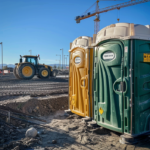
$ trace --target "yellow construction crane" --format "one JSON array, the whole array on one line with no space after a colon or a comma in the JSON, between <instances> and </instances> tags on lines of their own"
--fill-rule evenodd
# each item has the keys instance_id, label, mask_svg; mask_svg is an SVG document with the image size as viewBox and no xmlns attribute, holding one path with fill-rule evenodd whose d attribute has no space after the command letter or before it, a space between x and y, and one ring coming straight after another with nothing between
<instances>
[{"instance_id":1,"label":"yellow construction crane","mask_svg":"<svg viewBox=\"0 0 150 150\"><path fill-rule=\"evenodd\" d=\"M97 0L84 14L80 16L76 16L75 21L76 19L76 23L80 23L81 20L94 16L96 16L96 18L94 20L94 34L98 34L97 33L99 30L99 24L100 20L99 18L99 14L102 13L117 9L120 10L120 8L122 8L134 5L143 3L148 2L150 1L150 0L133 0L126 2L111 6L100 9L99 8L99 4L98 6L99 0ZM95 4L96 6L96 10L92 12L88 12L88 10L92 8ZM117 20L119 21L120 19L118 18ZM116 0L111 0L114 1Z\"/></svg>"}]
</instances>

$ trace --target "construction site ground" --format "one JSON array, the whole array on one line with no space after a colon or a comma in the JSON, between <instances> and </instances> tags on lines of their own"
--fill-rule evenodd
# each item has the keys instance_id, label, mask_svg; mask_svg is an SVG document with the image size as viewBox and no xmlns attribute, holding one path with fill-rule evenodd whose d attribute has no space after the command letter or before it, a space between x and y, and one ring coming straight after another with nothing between
<instances>
[{"instance_id":1,"label":"construction site ground","mask_svg":"<svg viewBox=\"0 0 150 150\"><path fill-rule=\"evenodd\" d=\"M81 117L74 114L66 114L64 110L68 109L68 79L64 76L42 80L35 77L31 80L18 80L14 78L12 74L6 76L0 77L0 109L10 111L15 110L16 115L14 117L22 113L34 116L39 119L28 118L28 119L24 116L19 117L20 120L12 118L10 118L10 123L4 124L0 123L0 150L4 149L5 150L55 150L59 149L70 150L119 150L146 150L150 149L150 137L137 143L132 145L130 144L120 144L119 139L121 134L112 131L99 126L97 127L88 127L88 122L83 121ZM38 132L38 135L33 138L25 137L26 131L33 126ZM0 121L6 121L8 118L0 114Z\"/></svg>"}]
</instances>

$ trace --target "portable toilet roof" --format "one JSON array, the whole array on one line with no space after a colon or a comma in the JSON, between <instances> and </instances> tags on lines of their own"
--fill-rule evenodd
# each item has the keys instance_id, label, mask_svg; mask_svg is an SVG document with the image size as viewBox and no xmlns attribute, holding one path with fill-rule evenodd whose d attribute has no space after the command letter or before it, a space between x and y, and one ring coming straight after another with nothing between
<instances>
[{"instance_id":1,"label":"portable toilet roof","mask_svg":"<svg viewBox=\"0 0 150 150\"><path fill-rule=\"evenodd\" d=\"M94 46L98 44L99 42L109 39L120 39L124 40L129 39L137 39L146 40L150 40L150 25L142 25L130 23L115 23L117 24L112 24L104 28L97 33L96 41L97 42L91 45Z\"/></svg>"},{"instance_id":2,"label":"portable toilet roof","mask_svg":"<svg viewBox=\"0 0 150 150\"><path fill-rule=\"evenodd\" d=\"M77 38L73 41L71 46L69 52L73 49L77 47L84 48L85 49L89 47L90 45L91 47L92 41L92 37L86 36L81 36Z\"/></svg>"}]
</instances>

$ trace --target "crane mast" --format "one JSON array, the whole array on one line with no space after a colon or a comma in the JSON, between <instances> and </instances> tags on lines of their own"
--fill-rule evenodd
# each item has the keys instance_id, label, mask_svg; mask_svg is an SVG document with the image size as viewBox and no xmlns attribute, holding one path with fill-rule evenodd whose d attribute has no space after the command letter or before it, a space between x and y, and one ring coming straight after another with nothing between
<instances>
[{"instance_id":1,"label":"crane mast","mask_svg":"<svg viewBox=\"0 0 150 150\"><path fill-rule=\"evenodd\" d=\"M96 10L92 12L85 13L81 16L77 16L76 19L75 17L76 23L80 23L81 20L86 19L93 16L97 16L96 17L94 21L94 32L96 35L99 30L99 22L100 22L99 18L99 14L102 13L117 9L120 10L122 8L130 6L139 4L147 2L149 2L150 0L133 0L126 2L111 6L100 9L99 10L98 2L99 4L99 0L97 0L96 5Z\"/></svg>"},{"instance_id":2,"label":"crane mast","mask_svg":"<svg viewBox=\"0 0 150 150\"><path fill-rule=\"evenodd\" d=\"M96 17L94 21L94 34L98 34L97 33L99 30L99 22L100 22L99 18L99 14L96 14ZM96 5L96 12L100 11L99 10L99 4L98 6L99 0L97 0Z\"/></svg>"}]
</instances>

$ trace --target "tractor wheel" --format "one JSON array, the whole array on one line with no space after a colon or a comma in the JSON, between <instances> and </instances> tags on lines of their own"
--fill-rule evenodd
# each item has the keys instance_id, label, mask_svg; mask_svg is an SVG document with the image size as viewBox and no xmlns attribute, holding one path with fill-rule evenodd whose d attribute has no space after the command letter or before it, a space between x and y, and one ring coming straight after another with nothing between
<instances>
[{"instance_id":1,"label":"tractor wheel","mask_svg":"<svg viewBox=\"0 0 150 150\"><path fill-rule=\"evenodd\" d=\"M53 70L52 75L52 77L56 77L57 73L57 71L55 70Z\"/></svg>"},{"instance_id":2,"label":"tractor wheel","mask_svg":"<svg viewBox=\"0 0 150 150\"><path fill-rule=\"evenodd\" d=\"M15 68L13 70L13 74L17 79L21 79L18 75L16 70L17 68L17 66L15 66Z\"/></svg>"},{"instance_id":3,"label":"tractor wheel","mask_svg":"<svg viewBox=\"0 0 150 150\"><path fill-rule=\"evenodd\" d=\"M24 79L28 80L33 78L35 74L35 69L33 65L28 63L27 64L23 64L19 67L17 71L18 71L18 75L23 79Z\"/></svg>"},{"instance_id":4,"label":"tractor wheel","mask_svg":"<svg viewBox=\"0 0 150 150\"><path fill-rule=\"evenodd\" d=\"M41 68L39 72L39 77L42 78L48 78L50 74L50 73L49 69L45 68Z\"/></svg>"}]
</instances>

